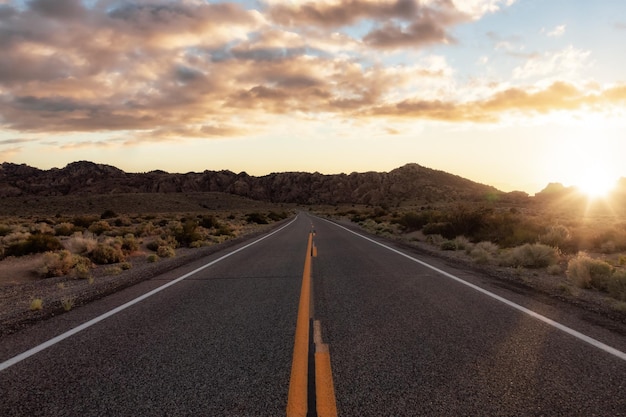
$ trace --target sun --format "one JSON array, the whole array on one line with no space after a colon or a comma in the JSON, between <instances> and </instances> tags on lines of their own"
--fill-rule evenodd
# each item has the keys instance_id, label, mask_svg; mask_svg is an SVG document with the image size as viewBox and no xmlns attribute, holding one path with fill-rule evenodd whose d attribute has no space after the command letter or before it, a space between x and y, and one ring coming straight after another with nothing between
<instances>
[{"instance_id":1,"label":"sun","mask_svg":"<svg viewBox=\"0 0 626 417\"><path fill-rule=\"evenodd\" d=\"M606 171L600 167L595 167L591 169L583 169L575 182L575 186L583 193L592 199L597 199L607 197L610 192L616 187L617 180Z\"/></svg>"}]
</instances>

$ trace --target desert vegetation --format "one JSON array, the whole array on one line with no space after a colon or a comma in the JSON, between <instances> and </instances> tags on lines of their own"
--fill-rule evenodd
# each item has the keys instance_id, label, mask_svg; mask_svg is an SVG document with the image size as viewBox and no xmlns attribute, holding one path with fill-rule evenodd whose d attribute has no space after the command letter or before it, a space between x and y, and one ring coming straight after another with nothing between
<instances>
[{"instance_id":1,"label":"desert vegetation","mask_svg":"<svg viewBox=\"0 0 626 417\"><path fill-rule=\"evenodd\" d=\"M278 210L273 206L264 207L259 203L251 204L246 200L210 193L200 193L189 196L179 195L179 202L174 204L170 196L153 195L155 213L132 213L133 205L129 203L126 210L120 211L123 206L120 200L128 199L131 203L136 200L136 195L116 196L114 208L108 208L105 200L92 196L91 209L77 213L71 203L76 201L77 196L67 196L54 207L56 214L43 215L39 213L40 205L35 208L36 212L29 212L28 204L23 207L21 216L14 215L0 217L0 263L5 259L27 257L32 260L31 274L43 279L63 276L73 279L93 280L93 271L99 268L106 274L114 275L130 269L138 262L157 262L161 259L176 257L178 250L210 246L246 234L261 225L266 225L286 218L291 215L292 210L282 208ZM194 211L174 211L180 207L195 207ZM203 197L220 208L214 209L202 201ZM61 211L65 202L65 208L65 214ZM253 210L260 207L264 210Z\"/></svg>"},{"instance_id":2,"label":"desert vegetation","mask_svg":"<svg viewBox=\"0 0 626 417\"><path fill-rule=\"evenodd\" d=\"M424 245L444 255L460 258L477 265L509 269L514 273L537 277L548 276L551 281L559 281L558 288L573 294L580 290L589 290L611 298L615 307L624 310L626 306L626 217L606 211L570 212L556 210L540 201L533 201L523 205L515 205L493 202L396 207L392 209L385 206L364 206L326 207L322 212L336 218L347 219L376 234L402 240L415 245Z\"/></svg>"}]
</instances>

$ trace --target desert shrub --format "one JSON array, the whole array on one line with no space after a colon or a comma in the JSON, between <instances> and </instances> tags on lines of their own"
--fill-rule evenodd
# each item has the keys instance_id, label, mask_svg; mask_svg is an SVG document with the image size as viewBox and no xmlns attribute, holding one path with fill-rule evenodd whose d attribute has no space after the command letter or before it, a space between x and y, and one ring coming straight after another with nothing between
<instances>
[{"instance_id":1,"label":"desert shrub","mask_svg":"<svg viewBox=\"0 0 626 417\"><path fill-rule=\"evenodd\" d=\"M54 227L54 231L55 235L60 236L70 236L74 233L75 229L74 225L68 222L63 222L58 224Z\"/></svg>"},{"instance_id":2,"label":"desert shrub","mask_svg":"<svg viewBox=\"0 0 626 417\"><path fill-rule=\"evenodd\" d=\"M132 225L132 223L131 219L126 216L119 216L121 217L117 217L113 222L113 224L117 227L127 227Z\"/></svg>"},{"instance_id":3,"label":"desert shrub","mask_svg":"<svg viewBox=\"0 0 626 417\"><path fill-rule=\"evenodd\" d=\"M246 214L246 219L247 223L265 224L269 224L266 218L263 214L256 212L252 212L254 213L250 213Z\"/></svg>"},{"instance_id":4,"label":"desert shrub","mask_svg":"<svg viewBox=\"0 0 626 417\"><path fill-rule=\"evenodd\" d=\"M205 215L200 217L199 224L202 228L203 227L207 229L211 229L220 227L220 223L218 219L211 215Z\"/></svg>"},{"instance_id":5,"label":"desert shrub","mask_svg":"<svg viewBox=\"0 0 626 417\"><path fill-rule=\"evenodd\" d=\"M141 224L136 227L136 234L143 237L155 235L159 233L159 228L156 227L152 222L148 221L147 223Z\"/></svg>"},{"instance_id":6,"label":"desert shrub","mask_svg":"<svg viewBox=\"0 0 626 417\"><path fill-rule=\"evenodd\" d=\"M488 264L492 262L499 251L499 246L491 242L484 241L476 244L469 250L469 254L473 259L476 263L483 264Z\"/></svg>"},{"instance_id":7,"label":"desert shrub","mask_svg":"<svg viewBox=\"0 0 626 417\"><path fill-rule=\"evenodd\" d=\"M152 263L157 262L159 258L157 254L151 254L146 257L147 262Z\"/></svg>"},{"instance_id":8,"label":"desert shrub","mask_svg":"<svg viewBox=\"0 0 626 417\"><path fill-rule=\"evenodd\" d=\"M609 293L612 297L617 299L621 301L626 301L626 270L619 270L615 271L611 279L609 280L607 288Z\"/></svg>"},{"instance_id":9,"label":"desert shrub","mask_svg":"<svg viewBox=\"0 0 626 417\"><path fill-rule=\"evenodd\" d=\"M561 274L562 270L561 266L558 264L552 264L547 267L547 270L548 274L555 276Z\"/></svg>"},{"instance_id":10,"label":"desert shrub","mask_svg":"<svg viewBox=\"0 0 626 417\"><path fill-rule=\"evenodd\" d=\"M445 251L455 251L457 250L457 246L455 242L451 240L446 240L440 245L440 249L444 250Z\"/></svg>"},{"instance_id":11,"label":"desert shrub","mask_svg":"<svg viewBox=\"0 0 626 417\"><path fill-rule=\"evenodd\" d=\"M100 220L93 223L88 227L88 230L96 235L100 235L106 232L111 230L111 226L108 222L104 220Z\"/></svg>"},{"instance_id":12,"label":"desert shrub","mask_svg":"<svg viewBox=\"0 0 626 417\"><path fill-rule=\"evenodd\" d=\"M93 265L90 259L86 257L78 255L73 255L75 263L70 273L71 276L77 279L92 279L91 275L91 271L93 267Z\"/></svg>"},{"instance_id":13,"label":"desert shrub","mask_svg":"<svg viewBox=\"0 0 626 417\"><path fill-rule=\"evenodd\" d=\"M38 222L40 223L36 223L30 227L30 232L33 234L43 234L54 235L54 230L51 225L46 222Z\"/></svg>"},{"instance_id":14,"label":"desert shrub","mask_svg":"<svg viewBox=\"0 0 626 417\"><path fill-rule=\"evenodd\" d=\"M201 234L197 231L198 225L197 221L191 220L187 220L182 226L182 228L176 229L175 234L175 238L178 243L182 246L189 247L190 244L195 241L201 240L202 238Z\"/></svg>"},{"instance_id":15,"label":"desert shrub","mask_svg":"<svg viewBox=\"0 0 626 417\"><path fill-rule=\"evenodd\" d=\"M272 211L270 211L266 217L273 221L279 221L289 217L288 213L284 212L279 213ZM375 214L376 217L380 217L380 215L377 215Z\"/></svg>"},{"instance_id":16,"label":"desert shrub","mask_svg":"<svg viewBox=\"0 0 626 417\"><path fill-rule=\"evenodd\" d=\"M112 210L111 209L107 209L101 214L100 219L109 219L118 217L118 214Z\"/></svg>"},{"instance_id":17,"label":"desert shrub","mask_svg":"<svg viewBox=\"0 0 626 417\"><path fill-rule=\"evenodd\" d=\"M549 227L547 232L539 237L539 242L552 247L561 248L566 247L567 243L571 236L568 228L562 225L557 225Z\"/></svg>"},{"instance_id":18,"label":"desert shrub","mask_svg":"<svg viewBox=\"0 0 626 417\"><path fill-rule=\"evenodd\" d=\"M436 234L432 234L434 235L430 235L426 236L426 242L435 246L441 246L441 244L446 240L443 236Z\"/></svg>"},{"instance_id":19,"label":"desert shrub","mask_svg":"<svg viewBox=\"0 0 626 417\"><path fill-rule=\"evenodd\" d=\"M427 211L415 212L411 212L405 213L399 217L396 221L403 229L406 232L410 232L420 230L427 224L436 221L440 217L439 213L429 210Z\"/></svg>"},{"instance_id":20,"label":"desert shrub","mask_svg":"<svg viewBox=\"0 0 626 417\"><path fill-rule=\"evenodd\" d=\"M108 264L117 263L125 261L125 256L121 248L121 246L113 245L109 243L99 243L93 250L89 255L90 259L97 264Z\"/></svg>"},{"instance_id":21,"label":"desert shrub","mask_svg":"<svg viewBox=\"0 0 626 417\"><path fill-rule=\"evenodd\" d=\"M139 248L139 243L132 234L128 234L124 236L124 237L121 241L121 248L124 252L125 253L131 253L137 251Z\"/></svg>"},{"instance_id":22,"label":"desert shrub","mask_svg":"<svg viewBox=\"0 0 626 417\"><path fill-rule=\"evenodd\" d=\"M612 276L613 272L611 265L599 259L594 259L583 253L580 253L569 261L566 273L569 279L573 281L575 285L581 288L594 288L603 291L607 291L609 282Z\"/></svg>"},{"instance_id":23,"label":"desert shrub","mask_svg":"<svg viewBox=\"0 0 626 417\"><path fill-rule=\"evenodd\" d=\"M5 251L5 256L22 256L34 253L41 253L63 249L63 246L57 237L47 234L32 234L27 237L25 241L16 242L8 246Z\"/></svg>"},{"instance_id":24,"label":"desert shrub","mask_svg":"<svg viewBox=\"0 0 626 417\"><path fill-rule=\"evenodd\" d=\"M158 247L166 245L166 243L163 239L159 238L146 244L146 248L152 251L157 251Z\"/></svg>"},{"instance_id":25,"label":"desert shrub","mask_svg":"<svg viewBox=\"0 0 626 417\"><path fill-rule=\"evenodd\" d=\"M219 224L221 225L217 228L213 234L215 236L233 236L234 232L231 227L227 224Z\"/></svg>"},{"instance_id":26,"label":"desert shrub","mask_svg":"<svg viewBox=\"0 0 626 417\"><path fill-rule=\"evenodd\" d=\"M175 255L175 249L169 246L159 246L157 250L157 255L161 258L167 258L174 257Z\"/></svg>"},{"instance_id":27,"label":"desert shrub","mask_svg":"<svg viewBox=\"0 0 626 417\"><path fill-rule=\"evenodd\" d=\"M65 250L54 252L47 252L44 254L42 266L37 270L41 276L47 278L67 275L76 264L76 260L70 252Z\"/></svg>"},{"instance_id":28,"label":"desert shrub","mask_svg":"<svg viewBox=\"0 0 626 417\"><path fill-rule=\"evenodd\" d=\"M553 247L538 243L533 244L527 244L511 249L507 254L503 260L503 263L509 266L531 268L544 268L554 264L557 262L559 254L557 249Z\"/></svg>"},{"instance_id":29,"label":"desert shrub","mask_svg":"<svg viewBox=\"0 0 626 417\"><path fill-rule=\"evenodd\" d=\"M8 235L13 232L13 227L10 226L6 224L0 224L0 237L4 237Z\"/></svg>"},{"instance_id":30,"label":"desert shrub","mask_svg":"<svg viewBox=\"0 0 626 417\"><path fill-rule=\"evenodd\" d=\"M100 219L99 218L98 216L94 216L84 215L82 216L77 216L72 219L71 223L72 223L77 227L82 229L86 229L90 227L92 223Z\"/></svg>"},{"instance_id":31,"label":"desert shrub","mask_svg":"<svg viewBox=\"0 0 626 417\"><path fill-rule=\"evenodd\" d=\"M450 239L454 238L453 225L449 222L435 222L433 223L428 223L422 228L422 232L426 235L440 235L446 239Z\"/></svg>"},{"instance_id":32,"label":"desert shrub","mask_svg":"<svg viewBox=\"0 0 626 417\"><path fill-rule=\"evenodd\" d=\"M65 247L73 253L78 254L86 254L92 251L98 244L97 240L93 237L89 236L89 233L85 234L77 232L64 242Z\"/></svg>"},{"instance_id":33,"label":"desert shrub","mask_svg":"<svg viewBox=\"0 0 626 417\"><path fill-rule=\"evenodd\" d=\"M465 250L473 245L471 242L467 237L463 236L457 236L454 240L455 245L457 250Z\"/></svg>"}]
</instances>

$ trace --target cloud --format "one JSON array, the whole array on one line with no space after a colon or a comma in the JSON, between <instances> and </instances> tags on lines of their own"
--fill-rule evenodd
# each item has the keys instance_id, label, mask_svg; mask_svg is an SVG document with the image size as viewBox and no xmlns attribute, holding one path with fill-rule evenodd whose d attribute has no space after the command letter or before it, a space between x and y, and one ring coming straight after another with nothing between
<instances>
[{"instance_id":1,"label":"cloud","mask_svg":"<svg viewBox=\"0 0 626 417\"><path fill-rule=\"evenodd\" d=\"M204 1L125 1L33 0L20 7L0 4L0 128L21 132L120 132L120 143L130 144L148 141L234 137L260 132L281 115L326 118L400 117L421 120L494 122L508 113L531 114L593 106L609 106L623 101L623 90L618 86L588 94L578 87L577 76L588 63L590 52L570 47L560 51L533 56L513 70L514 81L524 84L512 89L484 82L481 88L456 85L455 71L444 58L420 50L426 46L457 42L450 33L454 26L500 10L514 2L494 0L383 0L267 1L258 11L233 3L208 3ZM519 39L487 34L495 42L519 43ZM385 57L395 58L408 53L411 59L396 60L407 64L386 64Z\"/></svg>"},{"instance_id":2,"label":"cloud","mask_svg":"<svg viewBox=\"0 0 626 417\"><path fill-rule=\"evenodd\" d=\"M513 79L526 79L534 77L557 77L563 80L577 78L582 70L589 64L590 51L577 49L570 45L566 48L560 51L552 53L545 53L541 55L531 55L524 65L517 67L513 71Z\"/></svg>"},{"instance_id":3,"label":"cloud","mask_svg":"<svg viewBox=\"0 0 626 417\"><path fill-rule=\"evenodd\" d=\"M570 84L560 82L556 82L544 89L536 89L532 91L527 91L521 88L510 88L496 93L484 99L465 102L460 102L437 100L407 100L393 104L374 107L364 113L363 116L380 116L396 118L407 118L453 122L495 123L506 115L513 114L530 116L560 111L572 111L615 106L623 106L626 102L626 85L615 86L598 92L587 93Z\"/></svg>"},{"instance_id":4,"label":"cloud","mask_svg":"<svg viewBox=\"0 0 626 417\"><path fill-rule=\"evenodd\" d=\"M564 35L565 34L566 26L567 25L559 25L552 30L548 32L547 31L547 36L550 37L560 37Z\"/></svg>"}]
</instances>

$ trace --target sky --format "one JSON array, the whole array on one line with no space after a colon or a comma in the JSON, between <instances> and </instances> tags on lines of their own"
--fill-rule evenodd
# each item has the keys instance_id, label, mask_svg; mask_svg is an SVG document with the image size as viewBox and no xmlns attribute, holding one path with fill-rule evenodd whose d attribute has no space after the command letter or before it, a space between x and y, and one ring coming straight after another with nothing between
<instances>
[{"instance_id":1,"label":"sky","mask_svg":"<svg viewBox=\"0 0 626 417\"><path fill-rule=\"evenodd\" d=\"M259 176L275 172L302 171L328 174L390 170L414 162L508 191L520 190L533 195L551 182L597 189L626 175L626 70L626 2L622 0L256 0L212 2L199 0L39 0L0 2L0 160L48 169L81 160L112 165L129 172L145 172L158 169L178 173L225 169Z\"/></svg>"}]
</instances>

